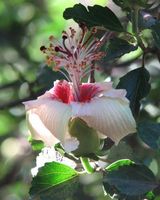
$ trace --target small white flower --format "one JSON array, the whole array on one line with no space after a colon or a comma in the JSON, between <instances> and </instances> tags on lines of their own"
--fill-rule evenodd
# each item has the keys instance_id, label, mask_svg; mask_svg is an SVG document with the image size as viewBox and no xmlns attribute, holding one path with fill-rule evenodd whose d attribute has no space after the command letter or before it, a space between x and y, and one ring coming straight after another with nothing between
<instances>
[{"instance_id":1,"label":"small white flower","mask_svg":"<svg viewBox=\"0 0 160 200\"><path fill-rule=\"evenodd\" d=\"M58 151L54 151L56 150L52 147L53 148L47 147L45 147L45 149L44 147L36 158L36 167L35 167L31 169L31 173L33 177L37 175L39 168L43 167L45 164L46 163L53 162L53 161L61 163L69 166L73 168L77 167L76 166L76 163L73 161L67 158L62 156Z\"/></svg>"}]
</instances>

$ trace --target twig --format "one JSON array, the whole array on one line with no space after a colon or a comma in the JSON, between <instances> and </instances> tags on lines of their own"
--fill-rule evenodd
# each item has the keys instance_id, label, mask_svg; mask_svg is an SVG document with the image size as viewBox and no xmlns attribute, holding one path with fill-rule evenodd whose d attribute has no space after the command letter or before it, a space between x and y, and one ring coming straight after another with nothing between
<instances>
[{"instance_id":1,"label":"twig","mask_svg":"<svg viewBox=\"0 0 160 200\"><path fill-rule=\"evenodd\" d=\"M22 82L18 80L8 83L4 84L5 85L0 85L0 90L7 89L13 87L19 87L20 85L21 83L22 85Z\"/></svg>"},{"instance_id":2,"label":"twig","mask_svg":"<svg viewBox=\"0 0 160 200\"><path fill-rule=\"evenodd\" d=\"M17 106L21 104L26 101L31 100L34 98L36 98L43 93L41 92L38 93L33 95L33 94L28 97L27 97L20 99L15 100L2 105L0 105L0 110L9 109L9 108Z\"/></svg>"}]
</instances>

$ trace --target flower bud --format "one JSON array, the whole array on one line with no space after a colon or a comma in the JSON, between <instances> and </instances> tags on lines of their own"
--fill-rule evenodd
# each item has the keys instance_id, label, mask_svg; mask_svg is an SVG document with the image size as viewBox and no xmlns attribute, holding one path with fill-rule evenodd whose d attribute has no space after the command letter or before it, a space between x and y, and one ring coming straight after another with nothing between
<instances>
[{"instance_id":1,"label":"flower bud","mask_svg":"<svg viewBox=\"0 0 160 200\"><path fill-rule=\"evenodd\" d=\"M95 130L87 125L87 123L80 118L77 117L70 120L68 126L69 129L68 129L71 136L76 138L79 142L79 145L77 149L72 152L75 156L79 157L82 156L86 156L92 153L95 153L98 149L100 145L100 140L96 130Z\"/></svg>"}]
</instances>

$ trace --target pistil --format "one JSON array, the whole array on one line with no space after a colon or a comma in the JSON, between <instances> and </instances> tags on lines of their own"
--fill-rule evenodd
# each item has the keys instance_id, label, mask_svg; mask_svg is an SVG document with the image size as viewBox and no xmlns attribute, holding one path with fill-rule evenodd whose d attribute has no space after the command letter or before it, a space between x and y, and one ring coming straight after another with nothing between
<instances>
[{"instance_id":1,"label":"pistil","mask_svg":"<svg viewBox=\"0 0 160 200\"><path fill-rule=\"evenodd\" d=\"M53 43L55 43L55 39L52 35L49 39L50 41L50 45L47 49L45 46L40 47L41 51L47 55L47 63L49 64L54 63L56 66L53 68L57 70L64 73L62 70L63 66L67 73L64 75L68 77L67 80L71 80L72 84L72 90L74 98L76 101L80 101L80 89L82 78L83 78L89 74L94 68L92 67L93 63L93 61L99 60L105 54L102 52L96 52L96 51L99 47L101 44L100 40L95 38L94 36L97 31L94 27L86 39L86 35L88 34L88 30L87 27L82 24L80 26L81 30L81 34L80 38L76 37L76 31L71 27L69 28L70 32L69 34L65 31L62 32L62 44L57 43L59 44L57 45Z\"/></svg>"}]
</instances>

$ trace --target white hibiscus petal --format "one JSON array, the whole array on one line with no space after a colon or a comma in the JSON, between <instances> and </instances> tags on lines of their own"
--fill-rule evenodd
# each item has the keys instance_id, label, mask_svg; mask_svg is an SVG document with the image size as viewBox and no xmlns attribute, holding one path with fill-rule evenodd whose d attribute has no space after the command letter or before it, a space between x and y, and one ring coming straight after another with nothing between
<instances>
[{"instance_id":1,"label":"white hibiscus petal","mask_svg":"<svg viewBox=\"0 0 160 200\"><path fill-rule=\"evenodd\" d=\"M113 98L118 98L123 100L127 102L129 102L129 100L125 97L127 93L125 89L113 89L103 92L103 96Z\"/></svg>"},{"instance_id":2,"label":"white hibiscus petal","mask_svg":"<svg viewBox=\"0 0 160 200\"><path fill-rule=\"evenodd\" d=\"M123 137L130 133L134 133L136 130L136 124L131 112L128 102L121 100L123 99L102 97L101 98L97 98L88 103L72 103L72 105L73 115L76 116L80 117L88 123L88 125L94 128L99 131L103 134L111 138L114 142L118 143Z\"/></svg>"},{"instance_id":3,"label":"white hibiscus petal","mask_svg":"<svg viewBox=\"0 0 160 200\"><path fill-rule=\"evenodd\" d=\"M28 127L32 135L33 139L40 140L42 140L45 144L46 146L50 146L54 145L59 142L53 135L45 126L42 122L40 118L37 114L34 113L34 110L30 111L28 111L27 114L27 119Z\"/></svg>"},{"instance_id":4,"label":"white hibiscus petal","mask_svg":"<svg viewBox=\"0 0 160 200\"><path fill-rule=\"evenodd\" d=\"M112 82L102 82L98 83L99 82L95 83L89 83L95 85L96 86L102 90L103 91L107 91L111 89L112 89ZM85 82L85 84L86 84L86 83Z\"/></svg>"},{"instance_id":5,"label":"white hibiscus petal","mask_svg":"<svg viewBox=\"0 0 160 200\"><path fill-rule=\"evenodd\" d=\"M54 100L50 98L45 98L47 99L39 99L31 102L30 100L29 104L29 108L33 108L30 110L33 111L34 109L34 113L37 114L44 125L55 137L59 139L62 143L63 144L67 135L68 122L70 117L71 117L71 107L67 104ZM28 102L27 103L28 105Z\"/></svg>"}]
</instances>

